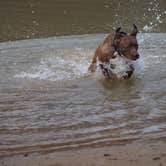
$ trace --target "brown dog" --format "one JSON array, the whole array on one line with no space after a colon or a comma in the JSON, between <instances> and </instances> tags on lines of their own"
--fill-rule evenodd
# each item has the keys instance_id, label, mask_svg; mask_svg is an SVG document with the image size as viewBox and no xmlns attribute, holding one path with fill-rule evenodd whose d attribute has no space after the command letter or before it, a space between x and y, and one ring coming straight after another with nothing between
<instances>
[{"instance_id":1,"label":"brown dog","mask_svg":"<svg viewBox=\"0 0 166 166\"><path fill-rule=\"evenodd\" d=\"M99 62L99 65L102 71L104 76L107 78L111 78L113 77L125 79L130 78L133 73L134 69L133 63L131 62L136 60L140 57L137 51L138 49L138 45L136 37L138 32L138 30L135 24L133 24L133 29L131 33L129 34L126 33L121 31L121 27L117 28L115 32L107 36L104 41L100 44L96 50L91 64L89 67L89 71L93 72L96 70L97 66L97 62Z\"/></svg>"}]
</instances>

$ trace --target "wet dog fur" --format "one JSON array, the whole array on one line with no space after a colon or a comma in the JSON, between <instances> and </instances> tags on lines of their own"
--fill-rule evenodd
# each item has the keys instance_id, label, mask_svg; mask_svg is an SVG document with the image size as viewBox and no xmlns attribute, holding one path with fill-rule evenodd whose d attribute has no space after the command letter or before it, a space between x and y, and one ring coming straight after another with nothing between
<instances>
[{"instance_id":1,"label":"wet dog fur","mask_svg":"<svg viewBox=\"0 0 166 166\"><path fill-rule=\"evenodd\" d=\"M117 28L116 31L108 35L104 40L97 48L91 63L88 69L91 72L95 72L97 67L97 63L99 62L99 65L104 76L108 79L114 77L118 78L127 79L131 77L134 71L134 67L131 62L135 61L139 58L137 37L138 31L138 30L135 24L133 24L133 29L131 33L130 34L124 33L126 32L121 31L121 27ZM116 66L118 61L117 60L115 64L115 58L117 58L118 56L119 60L124 61L123 65L127 65L126 70L127 71L123 71L124 73L119 76L114 70Z\"/></svg>"}]
</instances>

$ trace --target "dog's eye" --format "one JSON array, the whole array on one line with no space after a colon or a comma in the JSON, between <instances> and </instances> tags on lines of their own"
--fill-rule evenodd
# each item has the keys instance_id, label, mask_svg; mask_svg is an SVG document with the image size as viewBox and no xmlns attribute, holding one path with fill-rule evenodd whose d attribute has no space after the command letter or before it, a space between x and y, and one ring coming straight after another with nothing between
<instances>
[{"instance_id":1,"label":"dog's eye","mask_svg":"<svg viewBox=\"0 0 166 166\"><path fill-rule=\"evenodd\" d=\"M136 48L137 50L138 48L138 44L132 44L131 46Z\"/></svg>"},{"instance_id":2,"label":"dog's eye","mask_svg":"<svg viewBox=\"0 0 166 166\"><path fill-rule=\"evenodd\" d=\"M123 52L125 52L129 51L130 47L128 47L130 46L121 48L119 49Z\"/></svg>"}]
</instances>

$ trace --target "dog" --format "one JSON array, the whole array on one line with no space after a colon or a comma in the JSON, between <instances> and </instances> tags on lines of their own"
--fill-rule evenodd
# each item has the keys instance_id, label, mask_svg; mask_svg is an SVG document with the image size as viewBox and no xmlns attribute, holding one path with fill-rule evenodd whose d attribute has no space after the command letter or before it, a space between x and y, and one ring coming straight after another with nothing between
<instances>
[{"instance_id":1,"label":"dog","mask_svg":"<svg viewBox=\"0 0 166 166\"><path fill-rule=\"evenodd\" d=\"M91 72L95 72L97 67L97 65L99 65L102 72L106 79L110 79L114 78L119 79L129 79L132 75L134 71L134 66L133 62L137 60L140 56L138 52L138 45L137 38L136 38L139 31L137 27L134 23L133 25L133 29L131 33L130 34L124 33L126 32L121 31L121 27L117 28L114 32L108 35L104 40L97 48L91 63L88 69Z\"/></svg>"}]
</instances>

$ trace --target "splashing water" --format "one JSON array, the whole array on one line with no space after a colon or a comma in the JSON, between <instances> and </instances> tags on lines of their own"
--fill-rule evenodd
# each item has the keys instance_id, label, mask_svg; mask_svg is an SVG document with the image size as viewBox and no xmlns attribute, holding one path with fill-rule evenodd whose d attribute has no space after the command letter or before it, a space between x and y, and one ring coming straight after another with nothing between
<instances>
[{"instance_id":1,"label":"splashing water","mask_svg":"<svg viewBox=\"0 0 166 166\"><path fill-rule=\"evenodd\" d=\"M79 78L85 76L87 73L87 69L89 64L88 60L84 55L82 56L78 53L76 52L77 48L76 49L76 50L72 52L70 51L65 51L64 53L65 57L61 57L56 55L48 55L50 56L46 58L42 58L39 64L39 65L32 67L30 72L21 72L20 74L16 74L15 77L18 78L33 78L49 80L55 81L56 80L67 80ZM72 56L70 55L71 53L72 55Z\"/></svg>"},{"instance_id":2,"label":"splashing water","mask_svg":"<svg viewBox=\"0 0 166 166\"><path fill-rule=\"evenodd\" d=\"M159 1L155 0L154 0L150 2L149 1L149 6L147 10L147 14L144 13L144 17L151 17L151 19L146 19L144 20L149 20L149 21L145 26L144 24L143 30L146 32L151 32L155 30L159 25L163 23L163 19L166 15L166 11L161 11L160 7L159 6Z\"/></svg>"}]
</instances>

